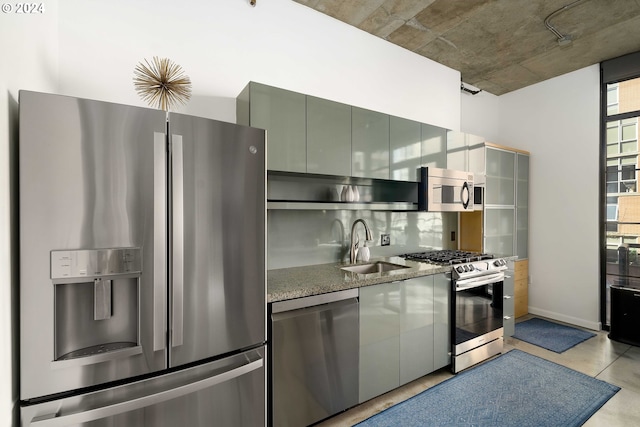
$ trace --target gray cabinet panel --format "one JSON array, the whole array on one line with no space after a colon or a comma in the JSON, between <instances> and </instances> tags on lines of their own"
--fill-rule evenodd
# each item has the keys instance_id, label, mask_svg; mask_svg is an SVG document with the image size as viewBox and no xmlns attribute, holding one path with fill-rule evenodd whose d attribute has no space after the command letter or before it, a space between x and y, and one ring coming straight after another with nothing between
<instances>
[{"instance_id":1,"label":"gray cabinet panel","mask_svg":"<svg viewBox=\"0 0 640 427\"><path fill-rule=\"evenodd\" d=\"M306 106L305 95L256 83L250 83L250 109L249 118L250 126L267 130L267 169L295 172L306 172L307 155L306 150Z\"/></svg>"},{"instance_id":2,"label":"gray cabinet panel","mask_svg":"<svg viewBox=\"0 0 640 427\"><path fill-rule=\"evenodd\" d=\"M377 285L360 288L360 361L359 400L363 402L398 387L399 383L399 355L400 337L399 331L400 289L397 282Z\"/></svg>"},{"instance_id":3,"label":"gray cabinet panel","mask_svg":"<svg viewBox=\"0 0 640 427\"><path fill-rule=\"evenodd\" d=\"M352 176L372 178L389 179L389 116L385 114L356 107L352 107Z\"/></svg>"},{"instance_id":4,"label":"gray cabinet panel","mask_svg":"<svg viewBox=\"0 0 640 427\"><path fill-rule=\"evenodd\" d=\"M505 273L505 276L503 290L504 299L503 312L504 320L503 324L504 332L504 337L509 337L514 334L515 322L515 312L514 289L514 261L508 261L508 269Z\"/></svg>"},{"instance_id":5,"label":"gray cabinet panel","mask_svg":"<svg viewBox=\"0 0 640 427\"><path fill-rule=\"evenodd\" d=\"M449 275L445 274L438 274L433 276L434 280L434 340L433 344L434 352L434 370L440 369L450 364L450 353L451 345L450 334L451 286L451 281Z\"/></svg>"},{"instance_id":6,"label":"gray cabinet panel","mask_svg":"<svg viewBox=\"0 0 640 427\"><path fill-rule=\"evenodd\" d=\"M515 205L515 159L516 153L488 147L486 149L486 192L485 205Z\"/></svg>"},{"instance_id":7,"label":"gray cabinet panel","mask_svg":"<svg viewBox=\"0 0 640 427\"><path fill-rule=\"evenodd\" d=\"M418 181L419 177L417 171L421 164L421 123L393 116L391 116L389 125L390 127L390 179L406 181Z\"/></svg>"},{"instance_id":8,"label":"gray cabinet panel","mask_svg":"<svg viewBox=\"0 0 640 427\"><path fill-rule=\"evenodd\" d=\"M400 385L405 384L433 371L434 353L434 324L433 275L403 281L400 285L401 308L400 313Z\"/></svg>"},{"instance_id":9,"label":"gray cabinet panel","mask_svg":"<svg viewBox=\"0 0 640 427\"><path fill-rule=\"evenodd\" d=\"M447 129L442 128L426 124L421 124L421 166L443 168L447 168Z\"/></svg>"},{"instance_id":10,"label":"gray cabinet panel","mask_svg":"<svg viewBox=\"0 0 640 427\"><path fill-rule=\"evenodd\" d=\"M517 158L516 173L517 177L516 186L516 254L520 260L528 258L528 239L529 229L528 188L529 166L529 156L525 154L517 153L516 160Z\"/></svg>"},{"instance_id":11,"label":"gray cabinet panel","mask_svg":"<svg viewBox=\"0 0 640 427\"><path fill-rule=\"evenodd\" d=\"M514 224L515 210L513 206L507 207L489 207L485 206L484 213L485 220L484 241L484 251L497 256L510 256L514 255Z\"/></svg>"},{"instance_id":12,"label":"gray cabinet panel","mask_svg":"<svg viewBox=\"0 0 640 427\"><path fill-rule=\"evenodd\" d=\"M306 138L307 146L307 172L314 173L347 176L351 176L351 106L307 95L307 134Z\"/></svg>"}]
</instances>

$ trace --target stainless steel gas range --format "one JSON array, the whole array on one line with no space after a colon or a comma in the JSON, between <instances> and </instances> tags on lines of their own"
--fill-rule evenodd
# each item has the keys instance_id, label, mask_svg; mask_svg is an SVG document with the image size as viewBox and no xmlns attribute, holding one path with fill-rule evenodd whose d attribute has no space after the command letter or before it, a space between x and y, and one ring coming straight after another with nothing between
<instances>
[{"instance_id":1,"label":"stainless steel gas range","mask_svg":"<svg viewBox=\"0 0 640 427\"><path fill-rule=\"evenodd\" d=\"M452 266L451 279L451 343L452 371L456 373L502 352L503 348L503 286L507 264L505 260L488 254L462 251L442 250L407 254L403 255L404 258L415 261Z\"/></svg>"}]
</instances>

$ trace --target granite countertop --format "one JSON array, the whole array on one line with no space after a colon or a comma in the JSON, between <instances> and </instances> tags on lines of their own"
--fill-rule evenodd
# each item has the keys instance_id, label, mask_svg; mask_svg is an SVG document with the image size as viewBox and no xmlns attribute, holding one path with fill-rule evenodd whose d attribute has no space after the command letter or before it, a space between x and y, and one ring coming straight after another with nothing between
<instances>
[{"instance_id":1,"label":"granite countertop","mask_svg":"<svg viewBox=\"0 0 640 427\"><path fill-rule=\"evenodd\" d=\"M267 272L268 289L267 294L267 302L270 303L355 288L389 282L409 279L417 277L447 272L451 271L451 266L442 266L425 263L409 261L397 256L373 258L368 262L357 263L353 265L365 264L379 261L389 263L402 265L408 268L376 273L362 274L341 270L342 267L352 266L346 263L334 263L269 270Z\"/></svg>"}]
</instances>

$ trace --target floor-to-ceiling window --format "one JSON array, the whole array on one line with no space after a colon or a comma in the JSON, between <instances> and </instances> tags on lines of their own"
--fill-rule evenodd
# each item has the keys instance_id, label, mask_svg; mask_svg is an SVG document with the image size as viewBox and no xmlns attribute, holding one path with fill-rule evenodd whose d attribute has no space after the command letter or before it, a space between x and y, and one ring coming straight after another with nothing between
<instances>
[{"instance_id":1,"label":"floor-to-ceiling window","mask_svg":"<svg viewBox=\"0 0 640 427\"><path fill-rule=\"evenodd\" d=\"M610 299L610 286L624 284L640 287L640 196L638 185L640 147L638 143L640 108L640 52L601 63L602 105L601 111L602 139L601 159L603 173L601 199L601 240L602 244L601 267L601 323L608 328L611 314Z\"/></svg>"}]
</instances>

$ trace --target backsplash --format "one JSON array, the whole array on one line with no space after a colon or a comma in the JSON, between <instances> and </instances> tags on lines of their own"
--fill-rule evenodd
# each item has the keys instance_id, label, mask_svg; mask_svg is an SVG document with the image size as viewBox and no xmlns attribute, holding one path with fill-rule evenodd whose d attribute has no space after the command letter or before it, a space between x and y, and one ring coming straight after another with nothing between
<instances>
[{"instance_id":1,"label":"backsplash","mask_svg":"<svg viewBox=\"0 0 640 427\"><path fill-rule=\"evenodd\" d=\"M451 241L451 232L458 236L458 213L372 211L366 210L305 210L271 209L267 214L268 245L267 250L268 269L273 269L348 261L351 228L354 221L360 218L364 219L372 231L373 239L369 244L372 257L399 255L404 253L434 249L457 249L458 241ZM390 234L391 246L380 246L380 234ZM362 246L365 236L364 227L359 223L356 229Z\"/></svg>"}]
</instances>

